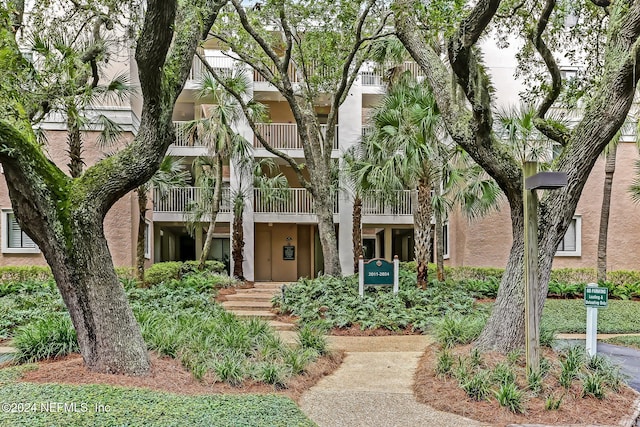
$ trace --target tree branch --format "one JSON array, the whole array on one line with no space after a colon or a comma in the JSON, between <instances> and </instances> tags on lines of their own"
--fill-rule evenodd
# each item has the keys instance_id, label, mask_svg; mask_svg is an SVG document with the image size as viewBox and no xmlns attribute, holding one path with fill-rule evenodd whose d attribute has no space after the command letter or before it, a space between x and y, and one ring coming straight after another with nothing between
<instances>
[{"instance_id":1,"label":"tree branch","mask_svg":"<svg viewBox=\"0 0 640 427\"><path fill-rule=\"evenodd\" d=\"M542 36L548 24L551 15L555 7L556 0L547 0L537 24L535 33L530 33L528 37L529 39L543 59L552 79L552 83L551 88L547 91L544 99L538 108L536 114L538 119L534 120L534 125L542 134L564 146L567 144L571 134L568 128L557 122L552 122L545 119L545 115L560 95L562 87L562 79L560 70L552 53L542 38Z\"/></svg>"},{"instance_id":2,"label":"tree branch","mask_svg":"<svg viewBox=\"0 0 640 427\"><path fill-rule=\"evenodd\" d=\"M231 87L227 83L205 59L199 52L196 52L196 56L200 59L207 70L213 77L238 103L243 111L245 117L255 136L264 148L269 152L286 161L291 166L300 182L305 188L311 192L311 186L305 178L302 172L302 169L294 159L283 152L274 148L266 140L258 130L256 123L253 119L248 105L241 94L236 91Z\"/></svg>"}]
</instances>

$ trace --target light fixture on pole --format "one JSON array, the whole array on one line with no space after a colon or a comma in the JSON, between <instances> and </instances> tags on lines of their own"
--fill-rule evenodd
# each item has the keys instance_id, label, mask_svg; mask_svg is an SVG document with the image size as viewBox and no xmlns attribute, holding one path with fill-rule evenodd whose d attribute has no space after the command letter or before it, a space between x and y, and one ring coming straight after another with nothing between
<instances>
[{"instance_id":1,"label":"light fixture on pole","mask_svg":"<svg viewBox=\"0 0 640 427\"><path fill-rule=\"evenodd\" d=\"M539 319L537 315L538 295L538 200L535 190L542 189L550 190L559 189L567 185L567 175L563 172L537 172L538 162L525 162L523 166L524 184L523 194L524 214L524 270L525 292L525 340L526 362L527 372L538 372L540 356L539 331Z\"/></svg>"}]
</instances>

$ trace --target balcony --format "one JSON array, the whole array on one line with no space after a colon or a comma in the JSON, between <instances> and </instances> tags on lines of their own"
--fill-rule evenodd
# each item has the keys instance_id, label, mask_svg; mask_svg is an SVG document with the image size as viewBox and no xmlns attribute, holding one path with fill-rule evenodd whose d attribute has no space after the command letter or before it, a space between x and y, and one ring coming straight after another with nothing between
<instances>
[{"instance_id":1,"label":"balcony","mask_svg":"<svg viewBox=\"0 0 640 427\"><path fill-rule=\"evenodd\" d=\"M302 144L299 137L296 124L272 123L274 124L259 123L257 126L257 130L273 148L281 150L302 150ZM336 125L334 141L333 142L333 149L337 151L339 142L338 139L338 126ZM263 148L262 145L254 135L254 148ZM321 125L321 130L325 135L327 125Z\"/></svg>"},{"instance_id":2,"label":"balcony","mask_svg":"<svg viewBox=\"0 0 640 427\"><path fill-rule=\"evenodd\" d=\"M366 198L363 199L362 215L381 216L412 216L414 208L416 195L415 191L409 190L403 190L401 191L397 191L391 196L390 200L383 202L374 197Z\"/></svg>"},{"instance_id":3,"label":"balcony","mask_svg":"<svg viewBox=\"0 0 640 427\"><path fill-rule=\"evenodd\" d=\"M198 187L176 187L168 190L167 194L161 195L157 189L154 189L154 212L182 213L188 210L189 206L197 200L202 199L202 188ZM219 213L231 213L231 193L229 187L222 187L222 196Z\"/></svg>"},{"instance_id":4,"label":"balcony","mask_svg":"<svg viewBox=\"0 0 640 427\"><path fill-rule=\"evenodd\" d=\"M253 202L254 211L257 221L316 222L315 211L311 194L303 188L291 188L280 190L277 198L263 190L254 189ZM157 190L154 190L154 219L158 221L183 221L185 213L191 204L202 197L202 189L198 187L184 187L182 188L172 188L162 198ZM223 188L223 192L219 215L219 221L229 221L231 217L231 194L229 188ZM335 196L333 210L334 214L338 214L338 200Z\"/></svg>"},{"instance_id":5,"label":"balcony","mask_svg":"<svg viewBox=\"0 0 640 427\"><path fill-rule=\"evenodd\" d=\"M236 63L234 59L221 53L208 54L208 53L204 55L206 61L215 71L221 75L230 75ZM192 67L188 79L192 81L200 81L206 73L207 69L200 59L196 56L194 57Z\"/></svg>"},{"instance_id":6,"label":"balcony","mask_svg":"<svg viewBox=\"0 0 640 427\"><path fill-rule=\"evenodd\" d=\"M385 86L385 82L387 71L392 66L384 66L376 65L360 71L361 83L364 86ZM405 61L401 67L402 71L411 71L412 75L417 79L420 80L424 78L424 74L418 64L412 61Z\"/></svg>"}]
</instances>

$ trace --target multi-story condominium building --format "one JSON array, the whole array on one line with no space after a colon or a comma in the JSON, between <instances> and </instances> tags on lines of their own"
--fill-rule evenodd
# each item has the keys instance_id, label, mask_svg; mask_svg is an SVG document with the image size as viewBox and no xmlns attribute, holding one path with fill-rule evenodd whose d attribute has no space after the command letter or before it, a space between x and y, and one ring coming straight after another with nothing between
<instances>
[{"instance_id":1,"label":"multi-story condominium building","mask_svg":"<svg viewBox=\"0 0 640 427\"><path fill-rule=\"evenodd\" d=\"M300 186L292 170L263 148L255 138L249 126L240 124L236 130L253 144L253 156L260 158L272 157L290 184L286 197L271 202L257 187L247 196L244 217L244 272L247 280L264 281L290 281L302 277L315 277L322 268L322 256L311 195ZM201 223L193 236L187 232L185 212L191 202L199 198L202 190L192 186L172 188L165 196L155 194L146 216L147 232L146 254L149 263L165 261L198 259L208 223ZM459 211L452 213L443 227L446 264L460 266L505 266L512 239L509 212L506 208L470 223ZM638 157L634 135L624 135L618 151L611 210L608 256L609 269L638 269L637 255L640 251L640 234L632 219L640 210L632 201L627 190L635 175L634 164ZM399 256L401 260L413 260L413 212L416 197L408 190L398 192L393 207L365 199L362 212L364 250L366 258ZM555 267L595 267L604 175L603 159L594 167L575 215L575 219L558 250L554 263ZM348 147L357 143L367 128L368 114L384 94L383 76L372 66L364 66L340 109L332 156L337 162ZM293 115L279 92L259 76L248 71L252 78L252 97L268 107L268 121L258 125L262 134L272 145L294 158L304 161ZM176 139L167 154L178 157L189 167L197 156L206 154L207 148L196 139L188 137L179 123L202 118L204 103L195 95L204 69L196 57L191 75L175 107ZM138 230L137 196L132 192L117 203L106 218L105 229L115 264L121 266L132 266L135 262L135 243ZM19 228L12 213L5 183L0 186L1 230L2 246L0 265L45 264L36 246ZM217 220L211 258L230 264L232 219L230 192L240 184L233 163L225 166L223 200ZM352 198L347 190L341 190L335 197L334 220L338 233L340 258L344 274L353 272L352 225ZM509 63L501 50L488 49L484 59L492 74L501 104L518 103L519 84L513 77L515 63ZM135 133L140 100L134 97L127 105L102 106L102 111L117 119L129 135ZM66 136L63 122L53 117L42 126L49 131L49 154L60 166L65 164L64 140ZM221 70L233 68L233 60L211 44L205 46L201 53L214 68ZM101 150L93 144L96 134L89 132L86 152L88 164L101 157ZM315 110L321 121L328 108L320 103ZM407 63L419 74L415 64Z\"/></svg>"}]
</instances>

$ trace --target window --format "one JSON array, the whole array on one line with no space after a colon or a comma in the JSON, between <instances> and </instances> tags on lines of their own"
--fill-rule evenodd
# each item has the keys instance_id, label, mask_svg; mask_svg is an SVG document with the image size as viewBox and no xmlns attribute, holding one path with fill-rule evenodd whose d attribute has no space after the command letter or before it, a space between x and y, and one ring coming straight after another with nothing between
<instances>
[{"instance_id":1,"label":"window","mask_svg":"<svg viewBox=\"0 0 640 427\"><path fill-rule=\"evenodd\" d=\"M569 226L563 239L558 246L556 256L581 256L581 216L575 216Z\"/></svg>"},{"instance_id":2,"label":"window","mask_svg":"<svg viewBox=\"0 0 640 427\"><path fill-rule=\"evenodd\" d=\"M449 240L449 225L450 224L446 223L443 226L443 245L444 259L449 259L450 255Z\"/></svg>"},{"instance_id":3,"label":"window","mask_svg":"<svg viewBox=\"0 0 640 427\"><path fill-rule=\"evenodd\" d=\"M151 224L149 221L145 221L145 238L144 247L145 249L144 256L147 260L151 258L151 246L152 240L151 236L152 230Z\"/></svg>"},{"instance_id":4,"label":"window","mask_svg":"<svg viewBox=\"0 0 640 427\"><path fill-rule=\"evenodd\" d=\"M36 244L33 241L26 233L22 231L18 223L12 210L2 210L2 253L39 253L40 251Z\"/></svg>"}]
</instances>

